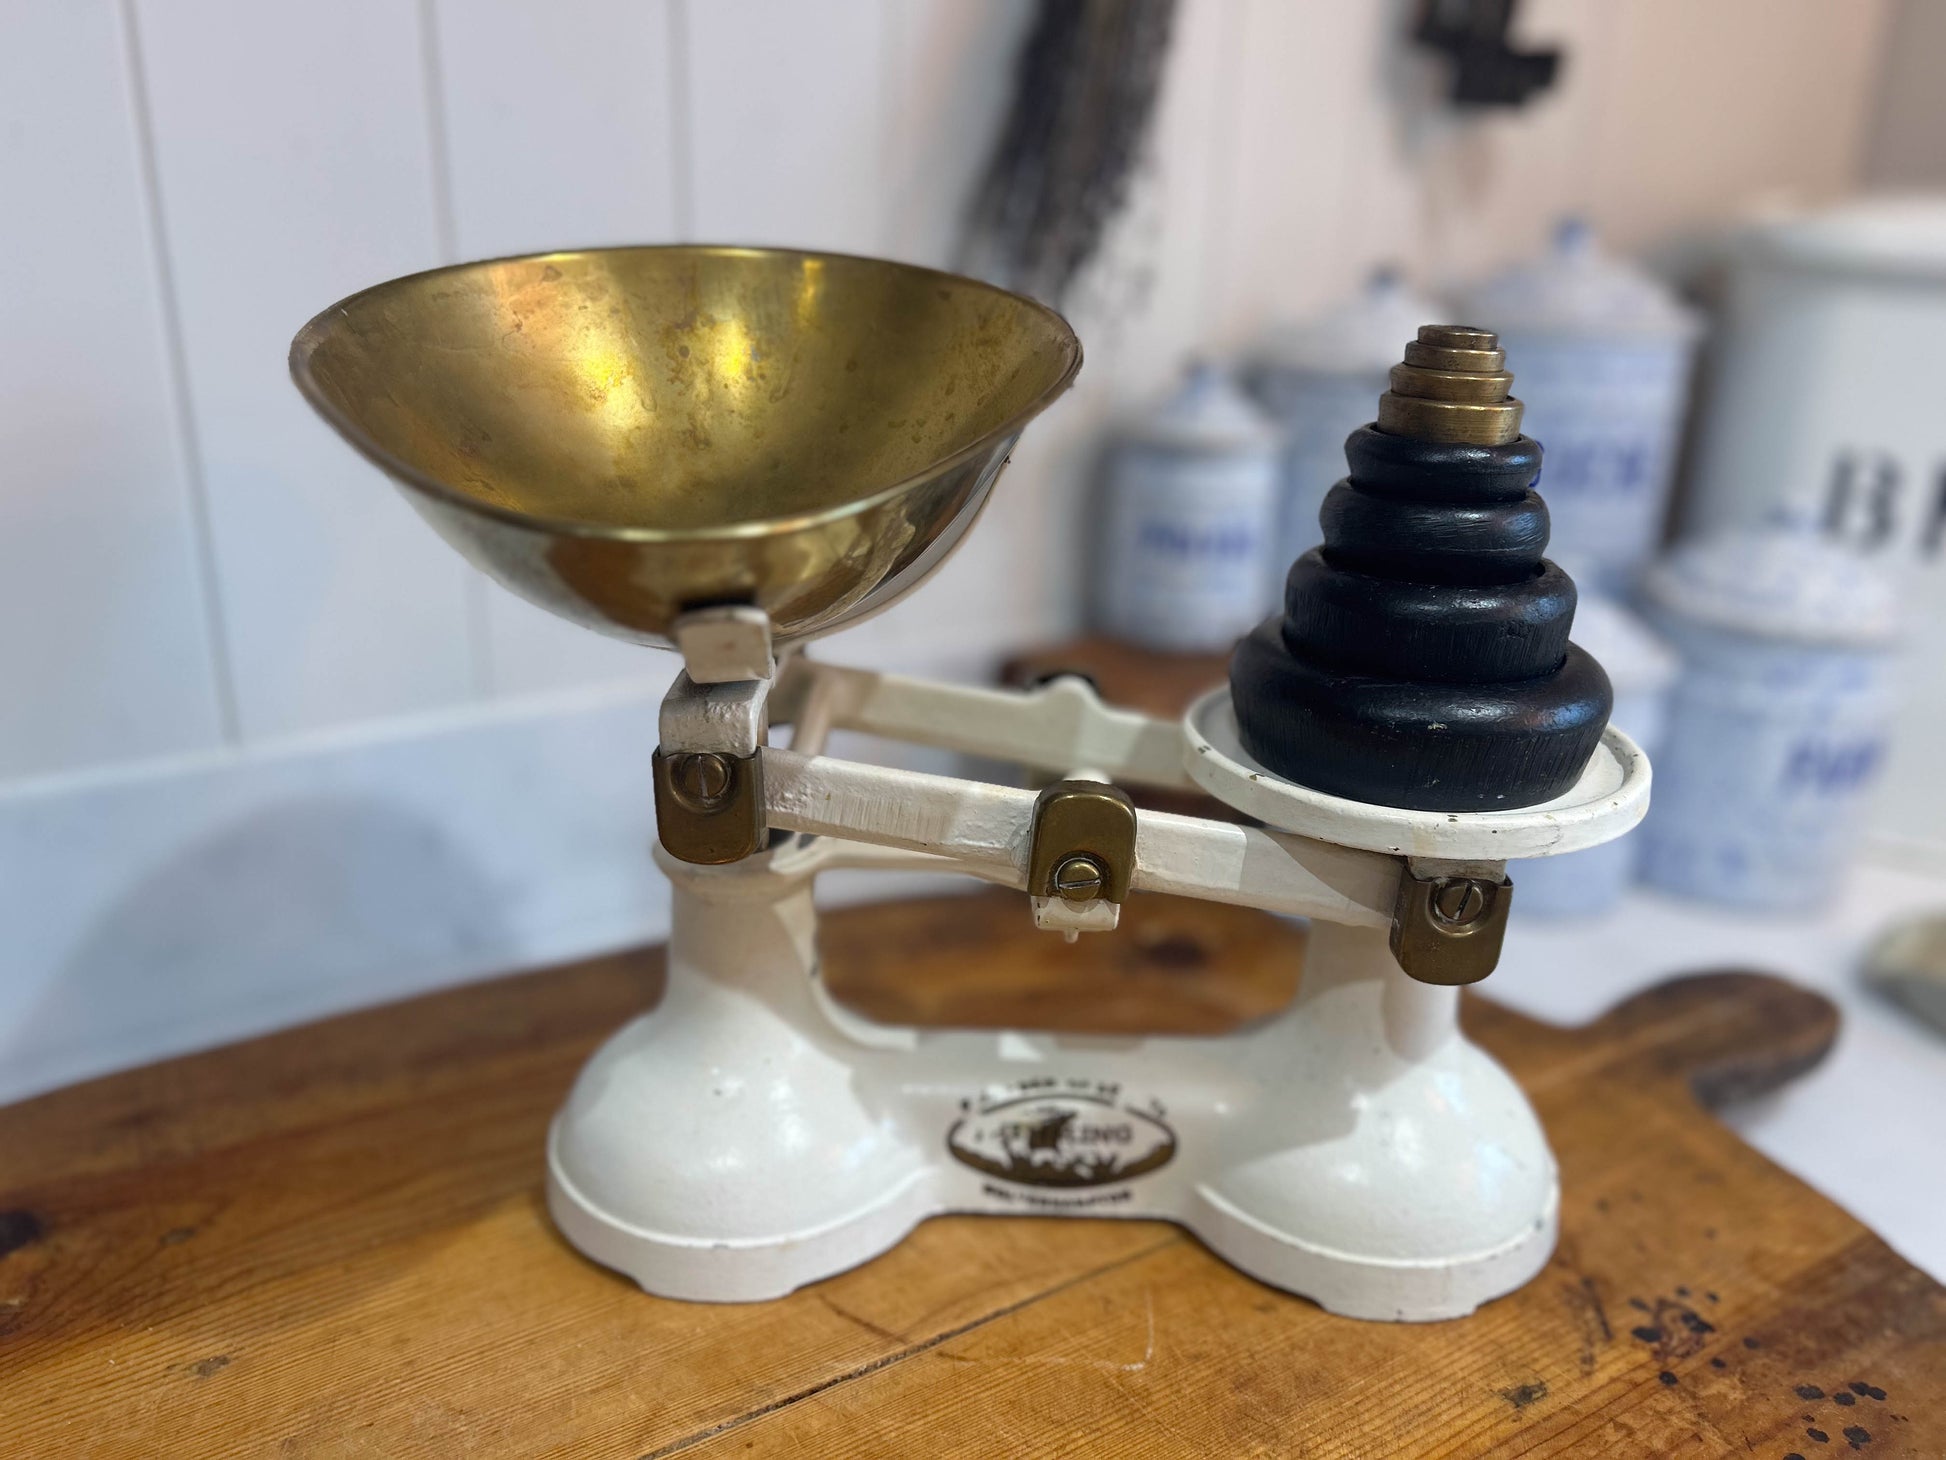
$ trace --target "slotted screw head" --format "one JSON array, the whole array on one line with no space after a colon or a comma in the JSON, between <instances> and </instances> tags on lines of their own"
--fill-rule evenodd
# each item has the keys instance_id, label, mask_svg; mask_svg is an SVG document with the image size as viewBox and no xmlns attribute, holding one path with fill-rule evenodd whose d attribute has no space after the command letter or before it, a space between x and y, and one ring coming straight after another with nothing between
<instances>
[{"instance_id":1,"label":"slotted screw head","mask_svg":"<svg viewBox=\"0 0 1946 1460\"><path fill-rule=\"evenodd\" d=\"M681 755L672 769L671 784L678 799L691 811L705 813L719 809L727 798L732 782L732 768L722 755L710 751Z\"/></svg>"},{"instance_id":2,"label":"slotted screw head","mask_svg":"<svg viewBox=\"0 0 1946 1460\"><path fill-rule=\"evenodd\" d=\"M1105 874L1101 866L1091 858L1083 855L1074 855L1063 860L1055 869L1053 883L1056 893L1065 900L1076 903L1084 903L1100 896L1105 883Z\"/></svg>"},{"instance_id":3,"label":"slotted screw head","mask_svg":"<svg viewBox=\"0 0 1946 1460\"><path fill-rule=\"evenodd\" d=\"M1437 917L1446 924L1456 927L1465 927L1478 920L1487 908L1487 891L1479 880L1471 878L1445 878L1436 884L1432 893L1432 906Z\"/></svg>"}]
</instances>

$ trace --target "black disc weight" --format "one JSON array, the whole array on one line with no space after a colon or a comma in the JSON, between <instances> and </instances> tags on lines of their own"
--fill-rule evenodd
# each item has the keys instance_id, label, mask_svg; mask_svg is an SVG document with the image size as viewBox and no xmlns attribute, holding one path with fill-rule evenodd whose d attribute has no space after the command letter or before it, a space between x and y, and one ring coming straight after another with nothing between
<instances>
[{"instance_id":1,"label":"black disc weight","mask_svg":"<svg viewBox=\"0 0 1946 1460\"><path fill-rule=\"evenodd\" d=\"M1517 582L1505 584L1426 584L1365 574L1333 566L1325 549L1312 549L1294 563L1286 581L1283 640L1291 653L1337 672L1450 684L1493 683L1530 678L1555 670L1566 652L1576 597L1571 579L1547 561Z\"/></svg>"},{"instance_id":2,"label":"black disc weight","mask_svg":"<svg viewBox=\"0 0 1946 1460\"><path fill-rule=\"evenodd\" d=\"M1319 517L1330 562L1370 574L1449 584L1507 583L1529 575L1541 560L1549 535L1548 513L1539 495L1530 489L1513 502L1441 503L1383 499L1342 481L1327 494Z\"/></svg>"},{"instance_id":3,"label":"black disc weight","mask_svg":"<svg viewBox=\"0 0 1946 1460\"><path fill-rule=\"evenodd\" d=\"M1590 656L1572 645L1553 672L1510 683L1465 685L1378 679L1323 669L1288 654L1273 618L1245 638L1230 660L1233 701L1245 750L1268 770L1300 784L1351 800L1416 809L1452 812L1505 810L1546 802L1572 788L1598 744L1613 701L1607 676Z\"/></svg>"},{"instance_id":4,"label":"black disc weight","mask_svg":"<svg viewBox=\"0 0 1946 1460\"><path fill-rule=\"evenodd\" d=\"M1525 435L1498 446L1428 442L1390 434L1368 425L1355 430L1346 440L1346 453L1350 479L1363 489L1390 499L1459 502L1520 500L1540 472L1541 448Z\"/></svg>"}]
</instances>

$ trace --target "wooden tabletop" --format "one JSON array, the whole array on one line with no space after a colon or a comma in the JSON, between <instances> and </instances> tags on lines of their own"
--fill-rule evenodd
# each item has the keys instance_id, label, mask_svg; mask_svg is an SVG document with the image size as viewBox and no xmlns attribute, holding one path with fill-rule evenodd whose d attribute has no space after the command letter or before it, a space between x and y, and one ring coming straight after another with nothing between
<instances>
[{"instance_id":1,"label":"wooden tabletop","mask_svg":"<svg viewBox=\"0 0 1946 1460\"><path fill-rule=\"evenodd\" d=\"M1584 1030L1553 1030L1474 999L1466 1021L1535 1099L1563 1165L1563 1238L1553 1263L1528 1287L1460 1321L1412 1327L1341 1320L1234 1272L1177 1229L1149 1221L965 1217L928 1221L890 1254L772 1304L707 1307L655 1299L580 1258L550 1228L540 1197L543 1129L599 1039L657 997L661 954L651 950L460 989L100 1080L0 1111L0 1451L7 1456L1083 1456L1946 1456L1946 1294L1841 1211L1744 1146L1696 1103L1764 1090L1819 1057L1834 1035L1829 1005L1772 979L1722 974L1659 988ZM1032 931L1016 894L988 893L842 913L826 923L827 965L843 996L881 1015L994 1023L1012 1012L1065 1028L1222 1027L1287 999L1301 933L1263 915L1146 896L1131 902L1124 930L1067 947Z\"/></svg>"}]
</instances>

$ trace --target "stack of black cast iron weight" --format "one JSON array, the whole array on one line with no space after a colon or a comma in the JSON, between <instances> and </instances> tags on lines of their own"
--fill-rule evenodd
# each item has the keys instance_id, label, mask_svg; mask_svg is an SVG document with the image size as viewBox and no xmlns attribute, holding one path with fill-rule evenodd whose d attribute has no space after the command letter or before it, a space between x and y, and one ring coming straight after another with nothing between
<instances>
[{"instance_id":1,"label":"stack of black cast iron weight","mask_svg":"<svg viewBox=\"0 0 1946 1460\"><path fill-rule=\"evenodd\" d=\"M1329 492L1320 515L1325 541L1292 564L1283 608L1238 645L1229 670L1243 746L1266 768L1299 784L1358 801L1434 811L1492 811L1534 805L1565 793L1585 768L1607 721L1613 694L1597 662L1568 641L1577 594L1568 576L1542 557L1549 533L1546 507L1531 485L1541 470L1541 448L1519 432L1521 413L1497 338L1486 330L1428 325L1394 368L1375 423L1355 431L1346 444L1350 475Z\"/></svg>"}]
</instances>

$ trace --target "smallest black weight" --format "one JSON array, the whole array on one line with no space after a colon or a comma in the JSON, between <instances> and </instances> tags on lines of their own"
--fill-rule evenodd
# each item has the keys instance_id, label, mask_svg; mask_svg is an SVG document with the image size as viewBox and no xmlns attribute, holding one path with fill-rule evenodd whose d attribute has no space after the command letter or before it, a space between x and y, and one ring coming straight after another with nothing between
<instances>
[{"instance_id":1,"label":"smallest black weight","mask_svg":"<svg viewBox=\"0 0 1946 1460\"><path fill-rule=\"evenodd\" d=\"M1549 534L1545 506L1531 486L1540 469L1540 447L1518 433L1519 403L1510 399L1497 341L1482 332L1428 326L1409 350L1380 409L1380 423L1354 431L1346 446L1350 475L1330 492L1321 515L1325 545L1297 559L1287 580L1284 611L1261 624L1236 650L1229 669L1243 745L1262 765L1294 782L1349 799L1422 810L1485 811L1534 805L1565 793L1577 780L1600 741L1613 701L1606 675L1593 659L1568 642L1577 595L1568 576L1541 556Z\"/></svg>"}]
</instances>

